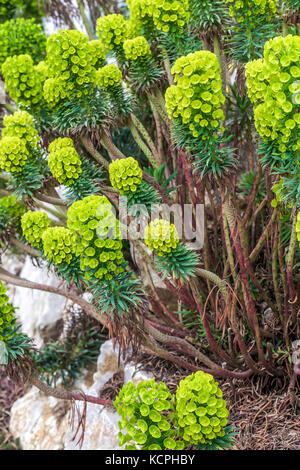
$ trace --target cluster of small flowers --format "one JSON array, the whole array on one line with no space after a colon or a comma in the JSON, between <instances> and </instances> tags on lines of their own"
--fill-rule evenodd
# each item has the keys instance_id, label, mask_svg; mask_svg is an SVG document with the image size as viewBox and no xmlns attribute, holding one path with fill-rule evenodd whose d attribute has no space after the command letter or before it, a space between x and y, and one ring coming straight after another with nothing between
<instances>
[{"instance_id":1,"label":"cluster of small flowers","mask_svg":"<svg viewBox=\"0 0 300 470\"><path fill-rule=\"evenodd\" d=\"M218 437L223 437L225 434L224 428L227 424L227 418L229 414L225 400L222 399L223 394L217 383L211 375L200 371L190 375L180 382L176 394L176 407L177 423L179 428L179 432L183 439L188 445L201 443L204 444Z\"/></svg>"},{"instance_id":2,"label":"cluster of small flowers","mask_svg":"<svg viewBox=\"0 0 300 470\"><path fill-rule=\"evenodd\" d=\"M155 251L157 255L162 257L172 252L177 246L179 242L179 238L178 233L174 224L170 224L168 221L160 219L155 219L145 228L144 237L144 241L151 251Z\"/></svg>"},{"instance_id":3,"label":"cluster of small flowers","mask_svg":"<svg viewBox=\"0 0 300 470\"><path fill-rule=\"evenodd\" d=\"M119 190L121 194L127 194L125 193L135 192L142 181L142 171L137 161L134 158L130 157L125 159L117 159L110 163L109 168L109 175L111 183L114 188Z\"/></svg>"},{"instance_id":4,"label":"cluster of small flowers","mask_svg":"<svg viewBox=\"0 0 300 470\"><path fill-rule=\"evenodd\" d=\"M119 446L126 444L125 450L137 450L136 444L141 446L141 450L152 450L171 449L182 450L184 446L184 441L176 439L176 431L172 426L171 415L174 414L175 409L172 395L167 386L162 382L156 383L154 379L140 382L137 386L133 382L129 382L122 388L117 397L114 404L121 418L119 425L120 430L119 435ZM128 433L122 434L123 428Z\"/></svg>"},{"instance_id":5,"label":"cluster of small flowers","mask_svg":"<svg viewBox=\"0 0 300 470\"><path fill-rule=\"evenodd\" d=\"M149 27L155 26L156 29L166 33L177 34L181 34L185 25L190 17L188 0L184 0L180 1L176 0L130 0L128 4L132 20L139 26L139 29L144 26Z\"/></svg>"},{"instance_id":6,"label":"cluster of small flowers","mask_svg":"<svg viewBox=\"0 0 300 470\"><path fill-rule=\"evenodd\" d=\"M98 69L95 73L95 80L96 84L100 87L106 88L117 87L122 83L122 73L118 67L114 64L110 64Z\"/></svg>"},{"instance_id":7,"label":"cluster of small flowers","mask_svg":"<svg viewBox=\"0 0 300 470\"><path fill-rule=\"evenodd\" d=\"M97 19L97 23L96 30L99 37L104 47L105 51L113 50L117 47L121 46L127 36L127 23L123 15L119 14L110 14Z\"/></svg>"},{"instance_id":8,"label":"cluster of small flowers","mask_svg":"<svg viewBox=\"0 0 300 470\"><path fill-rule=\"evenodd\" d=\"M139 36L132 39L128 39L124 41L123 47L125 54L126 59L128 60L137 61L138 59L146 57L150 55L151 53L150 47L146 40L143 36Z\"/></svg>"},{"instance_id":9,"label":"cluster of small flowers","mask_svg":"<svg viewBox=\"0 0 300 470\"><path fill-rule=\"evenodd\" d=\"M74 146L72 139L68 138L56 138L49 146L48 164L52 175L56 178L58 182L67 186L71 186L79 176L83 172L81 167L82 163L78 154Z\"/></svg>"},{"instance_id":10,"label":"cluster of small flowers","mask_svg":"<svg viewBox=\"0 0 300 470\"><path fill-rule=\"evenodd\" d=\"M0 212L2 209L6 210L10 217L10 218L15 219L20 219L21 216L27 211L26 206L24 206L21 202L17 201L16 196L14 195L8 195L10 196L5 196L0 199ZM17 223L17 221L14 222Z\"/></svg>"},{"instance_id":11,"label":"cluster of small flowers","mask_svg":"<svg viewBox=\"0 0 300 470\"><path fill-rule=\"evenodd\" d=\"M254 18L256 19L265 18L269 20L276 15L277 9L277 0L225 0L228 5L229 3L229 11L230 15L236 19L238 23L243 23L250 19L250 21Z\"/></svg>"},{"instance_id":12,"label":"cluster of small flowers","mask_svg":"<svg viewBox=\"0 0 300 470\"><path fill-rule=\"evenodd\" d=\"M25 141L28 149L35 148L37 147L39 140L38 133L34 125L34 120L32 116L26 111L17 111L11 115L4 116L3 120L4 128L2 132L2 137L17 137Z\"/></svg>"},{"instance_id":13,"label":"cluster of small flowers","mask_svg":"<svg viewBox=\"0 0 300 470\"><path fill-rule=\"evenodd\" d=\"M92 83L92 73L94 70L94 65L103 55L103 51L102 47L96 48L94 43L91 47L86 35L80 31L74 30L61 30L57 33L53 34L48 38L46 48L47 53L48 77L44 84L44 96L49 105L53 106L58 103L61 99L72 99L73 96L80 97L89 92L84 85ZM100 53L97 57L97 49Z\"/></svg>"},{"instance_id":14,"label":"cluster of small flowers","mask_svg":"<svg viewBox=\"0 0 300 470\"><path fill-rule=\"evenodd\" d=\"M105 51L104 47L102 43L98 38L97 40L93 40L88 42L89 51L92 61L92 66L96 69L102 67L105 63L106 58Z\"/></svg>"},{"instance_id":15,"label":"cluster of small flowers","mask_svg":"<svg viewBox=\"0 0 300 470\"><path fill-rule=\"evenodd\" d=\"M26 19L22 18L17 18L16 20L12 19L4 23L0 24L0 35L1 39L0 46L0 67L5 62L6 58L15 55L26 54L30 54L34 62L38 62L42 57L45 50L46 42L46 36L42 29L41 25L35 22L33 18Z\"/></svg>"},{"instance_id":16,"label":"cluster of small flowers","mask_svg":"<svg viewBox=\"0 0 300 470\"><path fill-rule=\"evenodd\" d=\"M5 86L11 98L16 101L17 104L21 104L29 106L35 106L39 103L43 96L43 86L42 77L36 65L35 67L33 60L30 55L26 54L11 56L7 58L1 68L5 82Z\"/></svg>"},{"instance_id":17,"label":"cluster of small flowers","mask_svg":"<svg viewBox=\"0 0 300 470\"><path fill-rule=\"evenodd\" d=\"M49 228L51 224L49 219L46 213L42 211L28 211L21 217L21 224L23 235L30 245L37 248L41 248L42 236L45 230Z\"/></svg>"},{"instance_id":18,"label":"cluster of small flowers","mask_svg":"<svg viewBox=\"0 0 300 470\"><path fill-rule=\"evenodd\" d=\"M1 281L0 282L0 341L4 341L8 340L10 336L9 337L6 333L5 335L5 330L10 327L14 319L14 312L15 310L13 306L8 302L9 298L6 294L7 290Z\"/></svg>"},{"instance_id":19,"label":"cluster of small flowers","mask_svg":"<svg viewBox=\"0 0 300 470\"><path fill-rule=\"evenodd\" d=\"M5 171L9 172L13 174L17 174L21 173L26 162L30 155L26 146L26 141L16 136L5 136L0 141L0 168Z\"/></svg>"},{"instance_id":20,"label":"cluster of small flowers","mask_svg":"<svg viewBox=\"0 0 300 470\"><path fill-rule=\"evenodd\" d=\"M262 138L266 141L277 141L279 144L278 148L284 157L288 148L294 151L300 150L300 139L299 135L300 119L299 109L300 99L300 69L299 65L300 51L300 37L289 35L285 37L277 37L267 42L264 49L264 58L251 62L246 65L247 86L250 99L254 105L254 111L255 123L257 130Z\"/></svg>"},{"instance_id":21,"label":"cluster of small flowers","mask_svg":"<svg viewBox=\"0 0 300 470\"><path fill-rule=\"evenodd\" d=\"M121 233L119 227L119 223L116 219L112 211L112 207L106 196L89 196L75 202L69 207L68 214L67 224L70 230L79 234L80 239L77 245L77 249L76 253L80 258L80 266L87 279L91 279L92 276L98 279L112 280L113 276L121 273L125 270L121 266L124 261L122 249Z\"/></svg>"},{"instance_id":22,"label":"cluster of small flowers","mask_svg":"<svg viewBox=\"0 0 300 470\"><path fill-rule=\"evenodd\" d=\"M180 57L172 68L176 85L173 85L167 89L165 94L167 111L170 118L178 119L182 125L189 125L189 129L192 133L193 137L197 137L203 133L203 129L214 130L220 128L220 121L224 120L224 113L222 109L225 99L222 90L221 70L216 55L208 51L197 51L186 56Z\"/></svg>"},{"instance_id":23,"label":"cluster of small flowers","mask_svg":"<svg viewBox=\"0 0 300 470\"><path fill-rule=\"evenodd\" d=\"M79 240L78 236L65 227L50 227L43 232L42 237L43 251L49 261L53 261L56 265L65 264L70 264L71 261L76 252L76 247Z\"/></svg>"}]
</instances>

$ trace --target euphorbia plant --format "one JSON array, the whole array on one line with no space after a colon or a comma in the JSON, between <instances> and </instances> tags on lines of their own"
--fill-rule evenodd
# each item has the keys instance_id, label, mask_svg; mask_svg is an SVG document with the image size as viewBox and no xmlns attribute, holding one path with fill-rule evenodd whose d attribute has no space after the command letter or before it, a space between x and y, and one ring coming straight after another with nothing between
<instances>
[{"instance_id":1,"label":"euphorbia plant","mask_svg":"<svg viewBox=\"0 0 300 470\"><path fill-rule=\"evenodd\" d=\"M187 1L129 0L127 14L114 13L99 17L95 25L97 38L79 31L63 29L47 38L45 59L36 64L26 50L6 59L1 67L7 91L15 102L16 112L5 119L0 146L0 160L3 197L13 193L30 210L22 216L22 234L10 222L8 231L1 225L3 239L46 263L65 281L66 290L57 292L78 302L87 312L106 326L123 351L142 344L154 353L192 372L201 370L215 377L247 378L253 375L295 380L299 368L288 361L281 363L281 351L290 354L291 343L299 337L299 252L298 248L300 192L299 168L299 105L300 41L298 31L299 5L295 2L282 2L278 11L274 1ZM153 280L154 270L177 303L175 308L163 300ZM191 208L189 236L175 224L176 213L186 214L187 206ZM14 284L45 289L0 269L0 279ZM204 208L203 231L204 245L195 243L201 204ZM153 208L175 211L174 220L168 220L164 213L149 220ZM272 322L267 323L262 306L264 302L272 313ZM92 303L88 304L81 296L86 290L92 293ZM140 237L136 227L147 218ZM125 196L128 209L125 220L123 214ZM10 218L9 212L3 210L3 217Z\"/></svg>"}]
</instances>

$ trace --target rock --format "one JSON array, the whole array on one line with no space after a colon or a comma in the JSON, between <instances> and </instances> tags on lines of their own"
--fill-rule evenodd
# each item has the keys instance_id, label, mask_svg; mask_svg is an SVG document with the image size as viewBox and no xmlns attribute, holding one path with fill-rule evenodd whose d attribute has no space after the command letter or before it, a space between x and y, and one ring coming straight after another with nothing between
<instances>
[{"instance_id":1,"label":"rock","mask_svg":"<svg viewBox=\"0 0 300 470\"><path fill-rule=\"evenodd\" d=\"M23 450L56 450L60 449L69 450L118 450L118 423L120 418L117 412L112 408L105 408L100 405L87 403L85 433L82 447L78 441L81 433L80 429L74 440L74 429L76 430L78 417L76 413L73 428L69 425L71 416L70 403L65 401L55 399L51 397L47 397L33 387L27 394L15 402L11 411L10 429L14 437L20 439L20 443ZM97 363L97 369L91 378L91 373L87 373L74 384L74 390L80 390L87 394L94 396L99 396L103 387L114 374L120 371L124 371L124 382L131 380L137 384L142 380L148 380L153 377L140 370L138 366L131 363L125 365L122 361L118 362L118 347L114 351L112 341L105 341L101 347ZM82 402L77 402L77 409L82 414L84 405Z\"/></svg>"},{"instance_id":2,"label":"rock","mask_svg":"<svg viewBox=\"0 0 300 470\"><path fill-rule=\"evenodd\" d=\"M58 338L61 332L63 313L66 300L64 297L42 291L13 286L12 290L10 286L11 301L17 309L16 314L22 325L22 331L35 340L36 346L41 347L45 341L54 340ZM58 286L60 281L53 274L49 273L47 269L34 266L29 256L25 258L25 262L20 273L20 277L36 282L50 286Z\"/></svg>"},{"instance_id":3,"label":"rock","mask_svg":"<svg viewBox=\"0 0 300 470\"><path fill-rule=\"evenodd\" d=\"M64 401L43 395L38 389L32 388L28 393L16 401L11 409L10 430L14 437L20 439L20 445L23 450L63 450L65 437L68 428L68 423L66 419L66 414L70 406L69 402Z\"/></svg>"}]
</instances>

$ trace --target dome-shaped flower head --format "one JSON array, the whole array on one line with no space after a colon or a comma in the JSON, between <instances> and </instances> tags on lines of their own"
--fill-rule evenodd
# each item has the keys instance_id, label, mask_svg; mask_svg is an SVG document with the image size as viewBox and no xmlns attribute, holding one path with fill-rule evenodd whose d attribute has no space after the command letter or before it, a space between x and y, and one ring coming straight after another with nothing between
<instances>
[{"instance_id":1,"label":"dome-shaped flower head","mask_svg":"<svg viewBox=\"0 0 300 470\"><path fill-rule=\"evenodd\" d=\"M72 258L75 254L78 241L78 237L75 233L64 227L50 227L43 232L42 236L43 250L46 256L49 261L53 261L55 265L66 264L70 264Z\"/></svg>"},{"instance_id":2,"label":"dome-shaped flower head","mask_svg":"<svg viewBox=\"0 0 300 470\"><path fill-rule=\"evenodd\" d=\"M42 239L43 232L48 228L49 228L51 224L47 214L42 211L28 211L21 217L21 225L24 237L32 247L40 248Z\"/></svg>"},{"instance_id":3,"label":"dome-shaped flower head","mask_svg":"<svg viewBox=\"0 0 300 470\"><path fill-rule=\"evenodd\" d=\"M0 141L0 168L5 171L9 172L13 174L17 174L21 173L24 167L29 156L28 150L26 146L26 140L19 138L21 137L5 136Z\"/></svg>"},{"instance_id":4,"label":"dome-shaped flower head","mask_svg":"<svg viewBox=\"0 0 300 470\"><path fill-rule=\"evenodd\" d=\"M82 164L79 156L74 146L72 139L68 138L56 138L49 146L48 164L52 175L56 178L58 182L67 186L71 186L74 182L79 176L82 172L81 166Z\"/></svg>"},{"instance_id":5,"label":"dome-shaped flower head","mask_svg":"<svg viewBox=\"0 0 300 470\"><path fill-rule=\"evenodd\" d=\"M144 235L144 241L151 251L155 251L158 256L164 256L172 252L172 250L175 250L179 242L179 237L178 233L174 224L170 224L168 221L161 219L155 219L146 227Z\"/></svg>"},{"instance_id":6,"label":"dome-shaped flower head","mask_svg":"<svg viewBox=\"0 0 300 470\"><path fill-rule=\"evenodd\" d=\"M112 162L109 166L109 174L111 183L114 188L119 190L121 194L127 194L125 193L135 192L142 181L142 171L137 161L134 158L130 157L125 159L117 159Z\"/></svg>"}]
</instances>

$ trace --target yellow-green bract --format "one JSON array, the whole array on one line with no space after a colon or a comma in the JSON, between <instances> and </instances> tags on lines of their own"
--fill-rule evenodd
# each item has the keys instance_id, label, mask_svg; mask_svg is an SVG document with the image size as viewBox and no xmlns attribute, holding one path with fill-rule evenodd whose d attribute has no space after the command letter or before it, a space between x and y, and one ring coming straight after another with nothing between
<instances>
[{"instance_id":1,"label":"yellow-green bract","mask_svg":"<svg viewBox=\"0 0 300 470\"><path fill-rule=\"evenodd\" d=\"M252 18L258 19L261 18L263 19L264 17L269 20L276 15L277 9L277 0L225 0L228 5L229 3L229 12L231 16L235 18L238 22L242 23Z\"/></svg>"},{"instance_id":2,"label":"yellow-green bract","mask_svg":"<svg viewBox=\"0 0 300 470\"><path fill-rule=\"evenodd\" d=\"M42 82L42 78L30 55L26 54L11 56L7 58L1 68L5 81L5 86L11 98L18 103L22 103L23 105L34 106L38 104L42 98L43 94L42 89L43 84Z\"/></svg>"},{"instance_id":3,"label":"yellow-green bract","mask_svg":"<svg viewBox=\"0 0 300 470\"><path fill-rule=\"evenodd\" d=\"M21 225L24 236L28 243L34 247L39 248L41 244L43 232L48 228L49 228L51 224L49 219L46 213L42 211L28 211L21 217Z\"/></svg>"},{"instance_id":4,"label":"yellow-green bract","mask_svg":"<svg viewBox=\"0 0 300 470\"><path fill-rule=\"evenodd\" d=\"M221 70L216 55L208 51L198 51L181 57L177 60L172 68L176 85L173 85L166 90L166 107L170 118L177 119L184 125L188 125L193 137L198 137L204 128L215 130L220 127L220 121L224 121L224 114L222 109L225 99L222 90Z\"/></svg>"},{"instance_id":5,"label":"yellow-green bract","mask_svg":"<svg viewBox=\"0 0 300 470\"><path fill-rule=\"evenodd\" d=\"M38 143L39 139L38 133L34 126L34 121L32 116L26 111L17 111L11 115L4 116L3 122L4 128L2 132L2 137L18 137L24 140L29 148L36 148Z\"/></svg>"},{"instance_id":6,"label":"yellow-green bract","mask_svg":"<svg viewBox=\"0 0 300 470\"><path fill-rule=\"evenodd\" d=\"M64 227L50 227L43 232L42 237L43 249L45 254L49 261L53 261L56 265L60 265L62 263L70 264L72 258L76 251L76 247L79 240L77 235L68 229Z\"/></svg>"},{"instance_id":7,"label":"yellow-green bract","mask_svg":"<svg viewBox=\"0 0 300 470\"><path fill-rule=\"evenodd\" d=\"M21 173L26 163L26 161L29 157L29 153L26 145L26 140L21 139L20 137L7 136L0 139L0 168L5 171L15 174Z\"/></svg>"},{"instance_id":8,"label":"yellow-green bract","mask_svg":"<svg viewBox=\"0 0 300 470\"><path fill-rule=\"evenodd\" d=\"M12 19L4 23L0 24L0 36L1 40L0 45L0 66L3 64L7 57L23 54L30 54L35 63L40 60L45 49L46 43L46 37L40 24L37 24L33 18L26 19L22 18L18 18L16 19Z\"/></svg>"},{"instance_id":9,"label":"yellow-green bract","mask_svg":"<svg viewBox=\"0 0 300 470\"><path fill-rule=\"evenodd\" d=\"M174 224L170 224L168 221L160 219L155 219L146 227L144 235L144 240L147 246L159 256L163 256L170 253L176 248L179 242L179 238L178 233Z\"/></svg>"},{"instance_id":10,"label":"yellow-green bract","mask_svg":"<svg viewBox=\"0 0 300 470\"><path fill-rule=\"evenodd\" d=\"M98 69L95 73L95 80L96 84L100 87L107 88L119 86L122 82L122 73L118 67L114 64L110 64Z\"/></svg>"},{"instance_id":11,"label":"yellow-green bract","mask_svg":"<svg viewBox=\"0 0 300 470\"><path fill-rule=\"evenodd\" d=\"M127 34L127 26L125 18L120 14L110 14L97 19L97 25L96 30L101 42L102 42L106 51L109 51L121 45L125 39Z\"/></svg>"},{"instance_id":12,"label":"yellow-green bract","mask_svg":"<svg viewBox=\"0 0 300 470\"><path fill-rule=\"evenodd\" d=\"M129 192L135 192L142 181L142 171L137 161L134 158L130 157L125 159L117 159L110 163L109 168L109 174L111 183L114 188L119 190L121 194L125 194Z\"/></svg>"},{"instance_id":13,"label":"yellow-green bract","mask_svg":"<svg viewBox=\"0 0 300 470\"><path fill-rule=\"evenodd\" d=\"M180 382L176 392L176 416L180 434L187 444L204 444L218 437L222 437L225 435L224 428L227 424L227 418L229 414L226 403L222 398L223 394L217 383L211 375L200 371L190 375Z\"/></svg>"},{"instance_id":14,"label":"yellow-green bract","mask_svg":"<svg viewBox=\"0 0 300 470\"><path fill-rule=\"evenodd\" d=\"M148 44L146 39L142 36L138 36L138 37L132 39L128 39L124 41L123 48L125 53L125 57L129 60L135 61L139 59L147 56L151 54L151 52L149 44Z\"/></svg>"},{"instance_id":15,"label":"yellow-green bract","mask_svg":"<svg viewBox=\"0 0 300 470\"><path fill-rule=\"evenodd\" d=\"M300 37L289 35L285 37L279 36L267 42L264 48L264 58L256 60L247 64L246 67L247 87L249 96L254 105L255 126L261 137L266 141L275 141L279 144L278 147L284 158L287 150L292 150L295 152L300 150L300 137L299 133L300 121L299 104L300 106L300 68L299 64L300 54Z\"/></svg>"},{"instance_id":16,"label":"yellow-green bract","mask_svg":"<svg viewBox=\"0 0 300 470\"><path fill-rule=\"evenodd\" d=\"M75 202L69 207L68 214L67 224L70 230L79 234L80 238L76 248L76 253L80 258L80 267L85 273L85 278L90 279L92 275L98 279L112 280L113 276L122 273L124 270L121 266L124 261L122 250L121 234L118 221L113 213L111 204L105 196L89 196Z\"/></svg>"},{"instance_id":17,"label":"yellow-green bract","mask_svg":"<svg viewBox=\"0 0 300 470\"><path fill-rule=\"evenodd\" d=\"M183 31L184 26L190 17L189 6L188 0L180 0L182 1L174 0L130 0L128 3L132 20L136 22L140 29L143 26L153 27L153 24L156 29L166 33L181 34Z\"/></svg>"},{"instance_id":18,"label":"yellow-green bract","mask_svg":"<svg viewBox=\"0 0 300 470\"><path fill-rule=\"evenodd\" d=\"M49 146L48 164L52 174L57 180L58 182L67 186L71 186L79 176L82 172L81 165L82 164L79 156L74 146L72 139L68 138L56 138Z\"/></svg>"},{"instance_id":19,"label":"yellow-green bract","mask_svg":"<svg viewBox=\"0 0 300 470\"><path fill-rule=\"evenodd\" d=\"M9 339L10 338L5 335L4 334L4 330L10 326L11 325L14 318L14 309L12 305L8 302L9 298L6 294L7 290L1 281L0 282L0 341L4 341Z\"/></svg>"}]
</instances>

